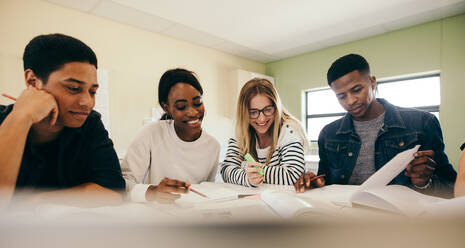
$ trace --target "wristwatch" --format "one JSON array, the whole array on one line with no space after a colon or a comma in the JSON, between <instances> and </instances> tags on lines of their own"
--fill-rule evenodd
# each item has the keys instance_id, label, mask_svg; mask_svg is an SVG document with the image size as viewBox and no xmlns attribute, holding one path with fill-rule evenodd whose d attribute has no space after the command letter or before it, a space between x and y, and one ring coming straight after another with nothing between
<instances>
[{"instance_id":1,"label":"wristwatch","mask_svg":"<svg viewBox=\"0 0 465 248\"><path fill-rule=\"evenodd\" d=\"M430 178L428 182L428 183L423 186L418 186L414 184L413 184L415 188L419 189L424 190L428 188L432 185L432 178Z\"/></svg>"}]
</instances>

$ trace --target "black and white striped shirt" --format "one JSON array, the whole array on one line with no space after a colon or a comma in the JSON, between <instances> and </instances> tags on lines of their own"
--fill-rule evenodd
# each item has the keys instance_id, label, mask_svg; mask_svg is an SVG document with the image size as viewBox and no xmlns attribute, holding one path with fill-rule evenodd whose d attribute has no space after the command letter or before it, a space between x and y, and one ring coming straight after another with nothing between
<instances>
[{"instance_id":1,"label":"black and white striped shirt","mask_svg":"<svg viewBox=\"0 0 465 248\"><path fill-rule=\"evenodd\" d=\"M264 175L264 183L286 185L293 185L305 171L304 153L302 141L296 132L288 125L285 122L281 130L276 149L272 155L269 164L265 164L268 152L264 149L257 149L258 158L258 162L266 165L263 167ZM235 139L231 138L228 143L228 147L225 159L220 165L220 172L225 182L230 183L239 184L245 186L253 186L249 181L246 175L245 168L248 164L244 159L244 153L242 155Z\"/></svg>"}]
</instances>

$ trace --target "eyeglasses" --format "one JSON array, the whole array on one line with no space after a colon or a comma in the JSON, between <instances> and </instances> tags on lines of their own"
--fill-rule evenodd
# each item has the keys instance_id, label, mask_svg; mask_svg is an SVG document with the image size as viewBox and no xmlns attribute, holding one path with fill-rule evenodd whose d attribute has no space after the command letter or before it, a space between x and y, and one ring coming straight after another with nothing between
<instances>
[{"instance_id":1,"label":"eyeglasses","mask_svg":"<svg viewBox=\"0 0 465 248\"><path fill-rule=\"evenodd\" d=\"M270 106L266 106L266 107L260 110L258 109L249 109L249 118L252 119L257 119L260 115L260 113L264 113L262 114L267 117L273 116L273 115L275 112L275 106L271 105Z\"/></svg>"}]
</instances>

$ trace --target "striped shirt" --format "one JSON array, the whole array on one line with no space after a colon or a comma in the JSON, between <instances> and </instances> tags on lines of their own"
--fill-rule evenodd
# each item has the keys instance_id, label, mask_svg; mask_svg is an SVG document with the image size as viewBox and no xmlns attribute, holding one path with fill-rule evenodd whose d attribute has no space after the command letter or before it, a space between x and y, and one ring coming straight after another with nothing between
<instances>
[{"instance_id":1,"label":"striped shirt","mask_svg":"<svg viewBox=\"0 0 465 248\"><path fill-rule=\"evenodd\" d=\"M293 185L305 171L303 144L302 140L295 131L290 128L290 126L284 123L279 136L277 146L271 157L269 164L265 164L268 151L268 149L257 149L258 162L266 165L263 167L264 175L264 183L270 184ZM220 172L225 182L254 187L248 180L245 170L247 163L244 158L244 153L242 155L235 139L231 138L228 143L228 147L225 159L220 165Z\"/></svg>"}]
</instances>

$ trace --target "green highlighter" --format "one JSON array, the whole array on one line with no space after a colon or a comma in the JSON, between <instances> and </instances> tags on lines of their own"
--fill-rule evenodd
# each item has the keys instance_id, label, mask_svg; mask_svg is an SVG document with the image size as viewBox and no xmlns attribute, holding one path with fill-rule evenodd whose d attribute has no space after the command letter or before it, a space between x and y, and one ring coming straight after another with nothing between
<instances>
[{"instance_id":1,"label":"green highlighter","mask_svg":"<svg viewBox=\"0 0 465 248\"><path fill-rule=\"evenodd\" d=\"M251 162L255 162L255 161L252 156L248 153L244 156L244 157L246 161ZM263 168L259 166L254 166L254 167L259 169L258 174L262 176L264 176Z\"/></svg>"}]
</instances>

